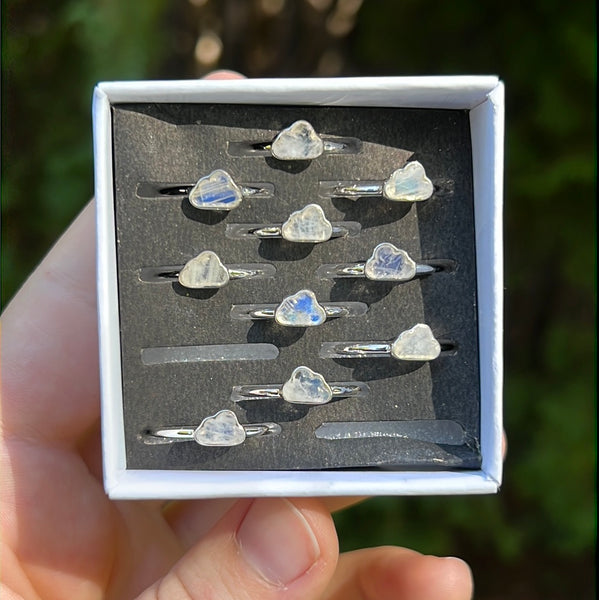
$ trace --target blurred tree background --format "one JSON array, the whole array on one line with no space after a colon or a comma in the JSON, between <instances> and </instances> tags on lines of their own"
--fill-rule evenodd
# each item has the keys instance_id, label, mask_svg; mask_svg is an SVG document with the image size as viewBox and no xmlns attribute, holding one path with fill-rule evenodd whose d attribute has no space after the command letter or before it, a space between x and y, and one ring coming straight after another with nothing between
<instances>
[{"instance_id":1,"label":"blurred tree background","mask_svg":"<svg viewBox=\"0 0 599 600\"><path fill-rule=\"evenodd\" d=\"M506 301L506 349L505 414L509 445L503 489L497 496L402 498L373 498L336 516L343 550L386 543L409 546L425 553L456 554L473 566L479 600L595 599L596 470L595 322L596 286L595 187L596 178L595 115L596 49L595 4L589 0L568 3L548 0L490 2L469 0L431 3L415 0L5 0L3 5L2 40L2 298L3 306L53 242L93 194L90 104L93 85L101 80L196 78L215 68L235 69L251 77L464 74L497 74L506 82L507 104L505 215Z\"/></svg>"}]
</instances>

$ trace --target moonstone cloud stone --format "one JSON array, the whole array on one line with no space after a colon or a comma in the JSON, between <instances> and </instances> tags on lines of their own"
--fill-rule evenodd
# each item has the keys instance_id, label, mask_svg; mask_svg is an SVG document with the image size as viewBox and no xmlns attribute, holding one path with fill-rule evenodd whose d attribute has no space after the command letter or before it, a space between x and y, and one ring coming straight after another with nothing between
<instances>
[{"instance_id":1,"label":"moonstone cloud stone","mask_svg":"<svg viewBox=\"0 0 599 600\"><path fill-rule=\"evenodd\" d=\"M204 210L216 210L227 211L236 208L241 202L243 198L241 190L226 171L219 169L200 179L189 193L189 203L196 208Z\"/></svg>"},{"instance_id":2,"label":"moonstone cloud stone","mask_svg":"<svg viewBox=\"0 0 599 600\"><path fill-rule=\"evenodd\" d=\"M332 398L332 391L322 375L304 366L300 366L295 369L286 383L282 386L282 395L285 400L290 403L316 405L328 403Z\"/></svg>"},{"instance_id":3,"label":"moonstone cloud stone","mask_svg":"<svg viewBox=\"0 0 599 600\"><path fill-rule=\"evenodd\" d=\"M429 326L421 323L401 333L393 343L391 347L391 355L396 359L408 361L423 361L434 360L439 356L441 348L439 343L435 338Z\"/></svg>"},{"instance_id":4,"label":"moonstone cloud stone","mask_svg":"<svg viewBox=\"0 0 599 600\"><path fill-rule=\"evenodd\" d=\"M304 120L299 120L281 131L274 140L271 147L271 152L274 157L280 160L310 160L318 157L324 152L324 145L322 140L316 133L310 123Z\"/></svg>"},{"instance_id":5,"label":"moonstone cloud stone","mask_svg":"<svg viewBox=\"0 0 599 600\"><path fill-rule=\"evenodd\" d=\"M317 326L323 323L326 319L326 314L325 310L318 302L313 292L309 290L301 290L296 293L284 299L275 311L275 321L280 325L294 327L304 327Z\"/></svg>"},{"instance_id":6,"label":"moonstone cloud stone","mask_svg":"<svg viewBox=\"0 0 599 600\"><path fill-rule=\"evenodd\" d=\"M322 208L316 204L310 204L302 209L292 213L287 220L281 227L281 236L288 241L307 243L317 243L329 240L332 234L332 225L327 219Z\"/></svg>"},{"instance_id":7,"label":"moonstone cloud stone","mask_svg":"<svg viewBox=\"0 0 599 600\"><path fill-rule=\"evenodd\" d=\"M380 281L406 281L412 279L416 273L416 264L405 251L399 249L392 244L384 242L376 246L371 257L366 262L364 269L365 276L369 279Z\"/></svg>"},{"instance_id":8,"label":"moonstone cloud stone","mask_svg":"<svg viewBox=\"0 0 599 600\"><path fill-rule=\"evenodd\" d=\"M383 194L385 198L395 201L405 201L412 202L426 200L432 196L434 189L432 182L426 175L424 168L418 161L411 161L403 167L394 171L384 184L383 189Z\"/></svg>"},{"instance_id":9,"label":"moonstone cloud stone","mask_svg":"<svg viewBox=\"0 0 599 600\"><path fill-rule=\"evenodd\" d=\"M178 280L181 285L188 288L195 289L220 288L227 284L229 280L229 274L227 269L215 253L207 250L202 252L197 256L188 261L179 273Z\"/></svg>"},{"instance_id":10,"label":"moonstone cloud stone","mask_svg":"<svg viewBox=\"0 0 599 600\"><path fill-rule=\"evenodd\" d=\"M244 429L239 423L235 414L229 410L223 410L212 416L204 419L194 433L194 438L197 443L204 446L235 446L244 442L246 438L246 434Z\"/></svg>"}]
</instances>

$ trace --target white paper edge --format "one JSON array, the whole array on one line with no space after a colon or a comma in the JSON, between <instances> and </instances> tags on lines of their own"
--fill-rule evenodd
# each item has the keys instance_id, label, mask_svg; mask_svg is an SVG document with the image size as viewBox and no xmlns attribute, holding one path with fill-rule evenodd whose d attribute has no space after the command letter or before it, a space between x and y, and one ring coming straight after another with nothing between
<instances>
[{"instance_id":1,"label":"white paper edge","mask_svg":"<svg viewBox=\"0 0 599 600\"><path fill-rule=\"evenodd\" d=\"M422 108L470 109L485 101L489 93L497 86L498 80L497 76L432 76L428 77L403 77L284 79L207 80L116 82L104 82L97 85L113 103L140 102L187 102L264 104L265 100L270 104L291 104L350 106L380 106Z\"/></svg>"},{"instance_id":2,"label":"white paper edge","mask_svg":"<svg viewBox=\"0 0 599 600\"><path fill-rule=\"evenodd\" d=\"M503 310L502 239L503 131L503 86L495 76L452 76L444 77L249 80L137 82L106 82L98 84L94 96L94 148L96 159L96 191L98 222L98 272L108 274L108 280L99 280L99 315L102 383L102 416L105 489L111 498L192 498L256 496L394 495L430 495L495 493L501 481L502 389L502 316ZM481 396L489 399L481 407L481 436L483 464L481 471L432 472L368 471L354 472L334 471L194 471L126 470L122 400L115 235L113 218L111 104L118 102L211 102L264 103L265 93L271 103L471 109L477 254L478 265L495 265L484 273L478 269L481 364L490 359L491 368L481 374Z\"/></svg>"},{"instance_id":3,"label":"white paper edge","mask_svg":"<svg viewBox=\"0 0 599 600\"><path fill-rule=\"evenodd\" d=\"M482 470L500 486L502 478L503 460L502 449L503 427L503 203L504 125L504 85L500 82L490 94L487 101L470 111L473 153L474 192L475 202L475 229L477 256L478 315L479 321L479 349L481 397L481 438Z\"/></svg>"},{"instance_id":4,"label":"white paper edge","mask_svg":"<svg viewBox=\"0 0 599 600\"><path fill-rule=\"evenodd\" d=\"M179 499L237 497L280 496L349 496L484 494L497 492L497 483L479 471L465 472L403 472L399 471L373 472L364 471L357 473L338 471L197 471L167 471L123 470L108 492L112 499L154 499L158 498Z\"/></svg>"},{"instance_id":5,"label":"white paper edge","mask_svg":"<svg viewBox=\"0 0 599 600\"><path fill-rule=\"evenodd\" d=\"M118 485L120 475L126 468L122 393L120 331L118 303L118 285L116 268L117 260L116 255L113 188L112 141L112 130L110 101L105 93L97 87L94 92L92 112L93 122L95 167L95 195L96 207L98 311L100 362L102 437L104 478L105 489L109 490Z\"/></svg>"}]
</instances>

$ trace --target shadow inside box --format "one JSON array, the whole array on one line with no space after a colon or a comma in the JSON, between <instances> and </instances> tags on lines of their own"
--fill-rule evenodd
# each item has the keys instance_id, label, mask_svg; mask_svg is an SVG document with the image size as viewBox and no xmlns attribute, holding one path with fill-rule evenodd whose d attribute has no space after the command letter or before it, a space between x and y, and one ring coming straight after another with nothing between
<instances>
[{"instance_id":1,"label":"shadow inside box","mask_svg":"<svg viewBox=\"0 0 599 600\"><path fill-rule=\"evenodd\" d=\"M302 160L284 161L268 155L265 159L267 164L270 168L293 174L297 174L306 170L311 164L313 160Z\"/></svg>"},{"instance_id":2,"label":"shadow inside box","mask_svg":"<svg viewBox=\"0 0 599 600\"><path fill-rule=\"evenodd\" d=\"M277 422L289 422L299 420L307 416L311 408L319 405L297 404L287 402L282 398L263 398L265 399L240 400L236 404L246 415L248 422L274 421ZM329 405L348 399L344 397L334 397L326 404Z\"/></svg>"},{"instance_id":3,"label":"shadow inside box","mask_svg":"<svg viewBox=\"0 0 599 600\"><path fill-rule=\"evenodd\" d=\"M291 242L284 239L262 239L258 248L258 252L261 257L268 260L283 261L299 261L305 259L312 251L315 245L314 243L301 243Z\"/></svg>"},{"instance_id":4,"label":"shadow inside box","mask_svg":"<svg viewBox=\"0 0 599 600\"><path fill-rule=\"evenodd\" d=\"M284 327L271 320L266 320L262 321L255 321L248 330L247 337L248 343L270 343L280 348L290 346L297 342L305 333L306 329L298 327Z\"/></svg>"},{"instance_id":5,"label":"shadow inside box","mask_svg":"<svg viewBox=\"0 0 599 600\"><path fill-rule=\"evenodd\" d=\"M352 377L352 381L372 381L405 375L414 372L427 364L425 361L398 361L391 357L376 358L372 357L364 358L333 358L334 362L346 368L353 370Z\"/></svg>"},{"instance_id":6,"label":"shadow inside box","mask_svg":"<svg viewBox=\"0 0 599 600\"><path fill-rule=\"evenodd\" d=\"M182 285L177 281L171 283L173 291L180 296L203 300L208 299L212 297L218 292L218 288L202 289L196 289L188 288Z\"/></svg>"},{"instance_id":7,"label":"shadow inside box","mask_svg":"<svg viewBox=\"0 0 599 600\"><path fill-rule=\"evenodd\" d=\"M188 198L184 198L181 202L181 209L183 213L188 219L208 225L217 225L229 216L229 211L203 210L196 208L190 204Z\"/></svg>"},{"instance_id":8,"label":"shadow inside box","mask_svg":"<svg viewBox=\"0 0 599 600\"><path fill-rule=\"evenodd\" d=\"M399 284L392 282L375 282L364 279L357 279L344 278L335 280L330 292L330 298L332 302L355 301L359 301L371 305L380 301L388 295Z\"/></svg>"},{"instance_id":9,"label":"shadow inside box","mask_svg":"<svg viewBox=\"0 0 599 600\"><path fill-rule=\"evenodd\" d=\"M308 414L310 406L306 405L290 404L286 402L281 398L272 398L272 399L240 401L236 404L245 414L247 422L253 423L274 421L275 422L290 422L300 420Z\"/></svg>"},{"instance_id":10,"label":"shadow inside box","mask_svg":"<svg viewBox=\"0 0 599 600\"><path fill-rule=\"evenodd\" d=\"M332 202L337 209L345 214L345 220L360 222L363 229L375 227L395 222L406 216L412 208L412 203L399 203L390 201L383 198L361 197L351 200L346 198L333 197Z\"/></svg>"}]
</instances>

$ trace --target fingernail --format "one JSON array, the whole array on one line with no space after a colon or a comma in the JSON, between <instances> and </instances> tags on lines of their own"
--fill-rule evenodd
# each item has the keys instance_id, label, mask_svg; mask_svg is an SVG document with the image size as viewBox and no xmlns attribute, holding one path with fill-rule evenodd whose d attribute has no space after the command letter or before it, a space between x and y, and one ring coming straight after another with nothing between
<instances>
[{"instance_id":1,"label":"fingernail","mask_svg":"<svg viewBox=\"0 0 599 600\"><path fill-rule=\"evenodd\" d=\"M449 556L447 557L440 557L440 560L451 565L450 570L445 572L443 576L446 585L451 585L450 582L454 582L454 588L461 590L459 598L474 598L474 585L472 572L468 563L457 557Z\"/></svg>"},{"instance_id":2,"label":"fingernail","mask_svg":"<svg viewBox=\"0 0 599 600\"><path fill-rule=\"evenodd\" d=\"M263 578L270 583L280 586L288 585L308 571L321 554L316 538L304 516L287 499L265 498L254 501L237 532L237 539L242 555L250 566Z\"/></svg>"},{"instance_id":3,"label":"fingernail","mask_svg":"<svg viewBox=\"0 0 599 600\"><path fill-rule=\"evenodd\" d=\"M466 564L464 560L458 557L449 555L447 556L436 556L436 558L438 558L444 561L451 562L462 563Z\"/></svg>"}]
</instances>

